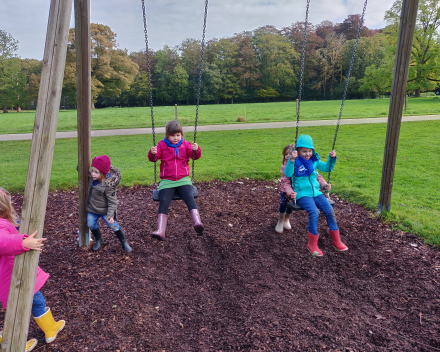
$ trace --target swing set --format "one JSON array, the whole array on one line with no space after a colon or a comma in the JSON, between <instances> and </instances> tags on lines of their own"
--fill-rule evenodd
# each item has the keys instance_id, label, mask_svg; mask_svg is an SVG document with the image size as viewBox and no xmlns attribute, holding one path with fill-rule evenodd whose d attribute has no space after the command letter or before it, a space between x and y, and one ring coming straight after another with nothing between
<instances>
[{"instance_id":1,"label":"swing set","mask_svg":"<svg viewBox=\"0 0 440 352\"><path fill-rule=\"evenodd\" d=\"M346 80L344 91L336 127L332 148L331 150L334 150L339 127L347 92L352 69L359 39L361 31L363 26L364 18L368 0L365 1L362 14L358 29L356 38ZM299 125L300 107L303 83L303 78L305 55L306 38L307 34L308 17L310 0L307 0L306 15L304 25L304 33L301 58L300 78L298 98L298 102L296 110L296 132L294 145L297 145ZM296 203L296 199L295 199L287 204L288 208L294 211L304 210L300 205ZM331 158L330 165L330 169L328 173L328 178L327 183L330 183L331 170L335 162L335 158ZM294 172L292 178L292 183L293 191L295 191L295 181L296 177L295 173L296 169L296 162L294 165ZM334 206L334 201L330 199L328 190L326 190L325 194L330 205Z\"/></svg>"},{"instance_id":2,"label":"swing set","mask_svg":"<svg viewBox=\"0 0 440 352\"><path fill-rule=\"evenodd\" d=\"M38 229L37 239L42 237L56 133L56 128L60 104L70 22L73 0L51 0L39 93L26 182L19 233L32 233ZM90 0L75 0L75 27L77 71L78 160L79 220L80 246L86 246L88 242L88 231L85 207L87 200L87 183L91 157L90 145L91 135L91 59L90 36ZM401 121L418 5L418 0L403 0L393 76L381 186L378 208L378 212L390 211L392 187ZM28 251L15 257L12 275L0 352L8 352L25 351L33 293L40 251ZM299 118L299 106L297 112L297 133ZM205 0L205 25L206 19L207 0ZM200 68L198 97L200 96ZM197 131L197 109L195 131ZM310 4L307 0L307 10ZM203 49L201 62L203 64Z\"/></svg>"},{"instance_id":3,"label":"swing set","mask_svg":"<svg viewBox=\"0 0 440 352\"><path fill-rule=\"evenodd\" d=\"M196 112L194 130L194 137L193 141L195 144L196 140L198 117L202 77L204 55L206 26L208 6L208 0L205 0L204 20L201 47L200 63L198 79L198 84L196 106ZM143 19L145 39L146 49L147 66L149 87L150 108L151 114L152 125L153 145L156 146L154 117L153 106L152 88L151 79L150 60L148 40L147 21L144 0L142 0ZM155 188L153 191L153 201L159 201L159 192L157 180L157 161L155 155L154 166L154 182ZM192 166L192 183L194 184L195 156L195 151L193 151ZM198 195L197 187L193 185L193 195L196 199ZM178 200L182 199L178 193L175 193L172 200Z\"/></svg>"}]
</instances>

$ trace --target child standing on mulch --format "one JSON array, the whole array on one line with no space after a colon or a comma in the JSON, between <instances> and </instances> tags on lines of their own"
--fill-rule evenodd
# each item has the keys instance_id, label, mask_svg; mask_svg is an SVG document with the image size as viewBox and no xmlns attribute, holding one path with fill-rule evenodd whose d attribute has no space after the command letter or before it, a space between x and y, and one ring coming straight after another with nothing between
<instances>
[{"instance_id":1,"label":"child standing on mulch","mask_svg":"<svg viewBox=\"0 0 440 352\"><path fill-rule=\"evenodd\" d=\"M317 229L319 214L319 210L323 211L326 217L328 225L330 229L330 236L334 247L339 251L345 251L349 248L341 242L334 211L332 207L319 189L319 184L317 180L317 169L326 172L332 170L336 161L336 153L334 150L330 152L326 163L322 162L319 156L315 151L312 138L307 135L301 135L297 141L296 149L292 154L285 167L284 173L286 177L292 177L295 169L295 183L293 186L293 177L292 181L293 188L297 191L296 200L297 204L307 211L309 215L308 228L308 242L307 246L312 255L317 256L324 256L318 245L319 236Z\"/></svg>"},{"instance_id":2,"label":"child standing on mulch","mask_svg":"<svg viewBox=\"0 0 440 352\"><path fill-rule=\"evenodd\" d=\"M131 252L132 250L127 241L125 235L116 221L117 204L116 189L121 180L121 174L118 168L111 166L110 158L106 155L102 155L94 158L92 162L92 168L89 179L88 192L88 200L86 208L87 212L87 224L95 239L95 243L92 249L96 251L101 247L102 235L97 223L100 218L113 230L116 236L120 241L123 249L127 252Z\"/></svg>"},{"instance_id":3,"label":"child standing on mulch","mask_svg":"<svg viewBox=\"0 0 440 352\"><path fill-rule=\"evenodd\" d=\"M295 148L295 144L289 144L283 149L282 156L282 164L280 169L281 175L280 189L279 196L280 194L279 209L279 218L277 223L275 227L275 231L280 234L282 234L284 229L289 230L291 229L291 225L289 219L292 210L287 207L287 203L296 197L296 192L293 191L292 186L292 180L284 175L284 170L287 162L291 157L292 153ZM321 192L329 191L331 189L331 185L326 182L322 176L317 173L317 179L319 186Z\"/></svg>"},{"instance_id":4,"label":"child standing on mulch","mask_svg":"<svg viewBox=\"0 0 440 352\"><path fill-rule=\"evenodd\" d=\"M34 250L41 251L45 238L36 239L37 230L31 235L18 234L18 216L12 205L11 196L7 191L0 187L0 300L6 310L15 256L23 253L29 250ZM65 321L63 320L56 322L53 318L50 308L46 307L45 300L40 290L50 276L38 266L37 270L32 307L32 314L39 327L44 331L46 343L50 343L55 340L57 335L65 327ZM37 339L32 339L26 342L26 352L32 350L37 344ZM0 344L2 340L1 331L0 333Z\"/></svg>"},{"instance_id":5,"label":"child standing on mulch","mask_svg":"<svg viewBox=\"0 0 440 352\"><path fill-rule=\"evenodd\" d=\"M201 157L201 150L197 143L191 143L184 140L182 127L178 121L174 120L166 124L166 135L164 139L150 149L148 155L148 159L152 162L160 159L160 175L161 181L159 187L159 194L158 229L150 235L157 240L164 240L167 222L168 209L175 193L178 193L187 206L191 216L194 228L197 234L201 235L204 231L204 227L201 221L199 212L193 194L193 186L189 174L189 160L193 157L195 161Z\"/></svg>"}]
</instances>

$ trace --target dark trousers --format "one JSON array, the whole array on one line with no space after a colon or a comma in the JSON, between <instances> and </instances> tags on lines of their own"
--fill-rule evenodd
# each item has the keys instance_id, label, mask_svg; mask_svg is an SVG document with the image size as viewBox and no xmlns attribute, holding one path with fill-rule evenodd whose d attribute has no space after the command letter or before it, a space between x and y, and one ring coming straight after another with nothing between
<instances>
[{"instance_id":1,"label":"dark trousers","mask_svg":"<svg viewBox=\"0 0 440 352\"><path fill-rule=\"evenodd\" d=\"M291 201L287 198L287 196L286 192L279 192L280 196L279 207L279 211L280 213L284 213L291 214L292 212L292 210L288 208L287 207L287 203Z\"/></svg>"},{"instance_id":2,"label":"dark trousers","mask_svg":"<svg viewBox=\"0 0 440 352\"><path fill-rule=\"evenodd\" d=\"M163 214L168 215L168 209L173 197L175 193L178 193L187 206L189 211L194 209L198 209L194 199L193 192L193 185L183 185L183 186L172 188L166 188L159 191L159 202L160 200L159 209L159 214Z\"/></svg>"}]
</instances>

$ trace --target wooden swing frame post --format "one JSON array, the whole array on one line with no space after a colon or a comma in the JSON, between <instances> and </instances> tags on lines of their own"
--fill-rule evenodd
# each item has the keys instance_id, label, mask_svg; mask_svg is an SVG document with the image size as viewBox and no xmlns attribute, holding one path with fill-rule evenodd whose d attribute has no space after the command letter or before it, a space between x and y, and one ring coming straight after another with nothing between
<instances>
[{"instance_id":1,"label":"wooden swing frame post","mask_svg":"<svg viewBox=\"0 0 440 352\"><path fill-rule=\"evenodd\" d=\"M397 154L400 129L406 92L407 81L410 62L418 8L419 0L403 0L396 52L389 109L382 175L380 194L378 206L378 213L386 212L390 212L391 208L391 198L394 174Z\"/></svg>"},{"instance_id":2,"label":"wooden swing frame post","mask_svg":"<svg viewBox=\"0 0 440 352\"><path fill-rule=\"evenodd\" d=\"M25 189L19 233L30 234L38 230L37 239L42 237L54 148L66 57L69 26L73 0L51 0L44 55L36 113ZM27 339L34 289L40 251L31 250L15 257L4 324L3 337L1 345L1 352L11 352L24 351Z\"/></svg>"},{"instance_id":3,"label":"wooden swing frame post","mask_svg":"<svg viewBox=\"0 0 440 352\"><path fill-rule=\"evenodd\" d=\"M75 21L76 65L77 95L77 119L78 141L78 184L79 206L79 246L83 247L88 245L90 240L89 231L87 224L87 214L86 209L88 193L88 187L91 153L91 52L90 39L91 35L90 22L90 0L75 0Z\"/></svg>"}]
</instances>

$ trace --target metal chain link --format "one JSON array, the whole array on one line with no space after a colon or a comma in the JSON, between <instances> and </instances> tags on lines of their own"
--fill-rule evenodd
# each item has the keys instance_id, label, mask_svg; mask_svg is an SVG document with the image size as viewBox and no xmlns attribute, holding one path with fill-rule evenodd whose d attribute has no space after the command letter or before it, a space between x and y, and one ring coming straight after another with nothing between
<instances>
[{"instance_id":1,"label":"metal chain link","mask_svg":"<svg viewBox=\"0 0 440 352\"><path fill-rule=\"evenodd\" d=\"M358 43L360 36L361 31L363 27L364 20L364 16L366 11L367 3L368 0L365 1L362 14L361 19L358 30L356 40L354 46L351 60L348 72L346 79L346 82L342 100L336 127L332 148L331 150L334 150L338 132L342 114L343 109L348 89L349 82L353 65L357 48ZM327 183L330 183L331 169L330 167ZM336 161L332 159L332 163Z\"/></svg>"},{"instance_id":2,"label":"metal chain link","mask_svg":"<svg viewBox=\"0 0 440 352\"><path fill-rule=\"evenodd\" d=\"M206 26L207 18L208 4L208 0L205 0L204 22L203 27L203 31L201 45L201 49L200 66L198 82L197 102L196 109L195 123L194 134L194 144L196 141L197 128L199 105L200 101L201 89L202 75L204 60L205 40ZM192 181L194 184L194 178L195 156L195 152L193 149L192 168Z\"/></svg>"},{"instance_id":3,"label":"metal chain link","mask_svg":"<svg viewBox=\"0 0 440 352\"><path fill-rule=\"evenodd\" d=\"M297 119L296 120L296 128L295 145L295 149L297 142L298 138L299 122L300 111L300 107L302 92L303 81L304 67L305 58L306 38L307 34L308 16L309 10L310 0L307 0L306 15L304 25L304 32L302 50L301 59L300 74L300 78L298 98L298 102L296 110ZM295 183L296 163L295 161L294 166L293 178L292 183L293 187L293 191L295 191ZM295 201L296 204L296 198Z\"/></svg>"},{"instance_id":4,"label":"metal chain link","mask_svg":"<svg viewBox=\"0 0 440 352\"><path fill-rule=\"evenodd\" d=\"M144 0L142 0L143 20L144 28L144 32L146 48L147 69L148 73L149 93L150 102L150 106L152 125L153 145L156 146L155 137L155 126L154 122L153 103L152 91L151 76L150 64L149 49L148 41L147 24L145 6ZM154 184L156 188L158 188L157 179L157 162L155 154L154 167Z\"/></svg>"}]
</instances>

